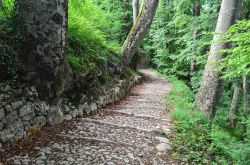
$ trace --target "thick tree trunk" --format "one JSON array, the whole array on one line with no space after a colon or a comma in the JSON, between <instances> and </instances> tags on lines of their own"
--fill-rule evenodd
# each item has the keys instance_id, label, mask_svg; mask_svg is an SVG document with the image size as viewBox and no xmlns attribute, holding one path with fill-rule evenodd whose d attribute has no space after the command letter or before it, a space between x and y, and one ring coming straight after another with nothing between
<instances>
[{"instance_id":1,"label":"thick tree trunk","mask_svg":"<svg viewBox=\"0 0 250 165\"><path fill-rule=\"evenodd\" d=\"M233 86L234 90L232 99L230 111L229 116L229 118L231 125L232 128L235 128L237 123L236 112L237 114L239 100L240 96L240 88L238 83L235 83Z\"/></svg>"},{"instance_id":2,"label":"thick tree trunk","mask_svg":"<svg viewBox=\"0 0 250 165\"><path fill-rule=\"evenodd\" d=\"M65 71L71 71L65 61L65 48L66 42L67 24L68 0L31 0L17 0L17 8L20 22L24 25L24 33L28 36L29 42L27 46L27 50L23 54L22 60L24 68L24 74L23 78L30 82L38 88L39 93L40 97L44 98L49 99L53 98L62 94L65 88L65 83L64 81L65 77L61 74L66 74Z\"/></svg>"},{"instance_id":3,"label":"thick tree trunk","mask_svg":"<svg viewBox=\"0 0 250 165\"><path fill-rule=\"evenodd\" d=\"M132 58L139 47L139 46L143 40L143 39L147 32L148 32L153 20L158 4L159 0L144 0L143 4L142 9L139 14L135 24L132 28L126 40L123 45L121 53L122 55L122 69L125 73L129 68L129 65L131 61Z\"/></svg>"},{"instance_id":4,"label":"thick tree trunk","mask_svg":"<svg viewBox=\"0 0 250 165\"><path fill-rule=\"evenodd\" d=\"M139 12L139 0L133 0L133 25L135 25ZM138 49L135 53L132 59L132 63L131 61L130 66L132 69L137 69L137 66L140 60L140 56L139 47Z\"/></svg>"},{"instance_id":5,"label":"thick tree trunk","mask_svg":"<svg viewBox=\"0 0 250 165\"><path fill-rule=\"evenodd\" d=\"M137 23L136 22L137 17L139 12L139 0L133 0L133 24Z\"/></svg>"},{"instance_id":6,"label":"thick tree trunk","mask_svg":"<svg viewBox=\"0 0 250 165\"><path fill-rule=\"evenodd\" d=\"M223 36L225 33L235 21L238 15L239 9L241 6L241 2L238 0L223 0L222 2L218 20L216 28L216 33L214 36L213 41L214 41L212 45L205 69L202 83L197 96L196 102L196 106L201 110L205 112L206 112L207 116L212 117L216 104L217 104L220 97L221 92L221 88L222 82L220 78L220 73L216 70L217 66L218 68L219 62L224 56L220 51L226 48L227 44L219 41Z\"/></svg>"},{"instance_id":7,"label":"thick tree trunk","mask_svg":"<svg viewBox=\"0 0 250 165\"><path fill-rule=\"evenodd\" d=\"M194 18L196 22L193 30L193 40L195 41L197 40L198 32L198 26L197 17L199 17L201 12L201 4L200 0L196 0L194 4L194 10L193 8ZM193 50L191 61L190 71L190 75L192 76L195 69L196 64L196 60L194 51Z\"/></svg>"},{"instance_id":8,"label":"thick tree trunk","mask_svg":"<svg viewBox=\"0 0 250 165\"><path fill-rule=\"evenodd\" d=\"M243 77L243 109L244 117L247 119L249 115L249 104L248 106L249 102L248 100L249 98L248 96L249 86L247 81L248 79L246 75L244 76Z\"/></svg>"}]
</instances>

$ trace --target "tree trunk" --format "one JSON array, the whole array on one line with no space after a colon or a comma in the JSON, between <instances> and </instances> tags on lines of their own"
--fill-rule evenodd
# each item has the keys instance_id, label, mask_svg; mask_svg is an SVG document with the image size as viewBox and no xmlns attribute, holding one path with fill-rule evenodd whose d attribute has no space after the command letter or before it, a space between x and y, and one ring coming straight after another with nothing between
<instances>
[{"instance_id":1,"label":"tree trunk","mask_svg":"<svg viewBox=\"0 0 250 165\"><path fill-rule=\"evenodd\" d=\"M229 116L229 118L231 125L232 128L235 128L237 123L236 114L238 109L238 105L240 96L240 88L238 83L234 83L233 87L234 89L233 96L232 100L231 105Z\"/></svg>"},{"instance_id":2,"label":"tree trunk","mask_svg":"<svg viewBox=\"0 0 250 165\"><path fill-rule=\"evenodd\" d=\"M200 0L196 0L194 4L194 10L193 8L194 18L196 22L193 30L193 40L195 41L197 40L198 32L198 23L197 19L200 15L201 11L201 4ZM191 59L190 75L192 76L195 69L196 61L195 56L195 52L193 51Z\"/></svg>"},{"instance_id":3,"label":"tree trunk","mask_svg":"<svg viewBox=\"0 0 250 165\"><path fill-rule=\"evenodd\" d=\"M243 110L244 116L247 120L249 113L249 105L248 105L249 103L248 98L249 100L248 96L249 86L247 80L247 76L245 76L247 75L243 76Z\"/></svg>"},{"instance_id":4,"label":"tree trunk","mask_svg":"<svg viewBox=\"0 0 250 165\"><path fill-rule=\"evenodd\" d=\"M220 51L226 48L227 44L219 41L223 36L225 33L235 21L238 15L239 9L241 6L241 2L238 0L223 0L222 2L218 20L217 23L215 34L213 40L214 41L212 45L211 46L210 52L205 69L203 77L203 80L196 99L196 105L198 108L206 113L208 117L212 117L214 113L214 109L217 104L221 94L221 88L222 82L220 78L220 73L216 70L217 66L218 68L219 62L224 56Z\"/></svg>"},{"instance_id":5,"label":"tree trunk","mask_svg":"<svg viewBox=\"0 0 250 165\"><path fill-rule=\"evenodd\" d=\"M139 47L138 49L135 53L132 59L132 63L131 61L130 66L131 68L136 70L137 68L137 66L140 60L140 54ZM133 0L133 25L135 25L138 15L139 11L139 0Z\"/></svg>"},{"instance_id":6,"label":"tree trunk","mask_svg":"<svg viewBox=\"0 0 250 165\"><path fill-rule=\"evenodd\" d=\"M59 96L63 93L66 85L64 81L65 77L61 74L66 74L65 71L71 72L65 60L65 48L66 42L67 24L68 0L42 0L44 1L36 0L17 0L17 8L19 16L20 21L24 27L24 32L29 40L27 46L26 44L27 49L22 53L23 70L24 73L23 78L31 83L36 86L39 92L39 96L42 98L49 99Z\"/></svg>"},{"instance_id":7,"label":"tree trunk","mask_svg":"<svg viewBox=\"0 0 250 165\"><path fill-rule=\"evenodd\" d=\"M139 46L143 40L144 37L149 30L153 20L158 4L159 0L144 0L143 4L142 9L139 14L135 24L132 28L126 40L123 45L121 52L122 56L122 68L123 72L125 72L129 69L129 65L131 61L132 58L137 50L138 50Z\"/></svg>"},{"instance_id":8,"label":"tree trunk","mask_svg":"<svg viewBox=\"0 0 250 165\"><path fill-rule=\"evenodd\" d=\"M133 24L137 23L136 22L137 17L139 12L139 0L133 0Z\"/></svg>"}]
</instances>

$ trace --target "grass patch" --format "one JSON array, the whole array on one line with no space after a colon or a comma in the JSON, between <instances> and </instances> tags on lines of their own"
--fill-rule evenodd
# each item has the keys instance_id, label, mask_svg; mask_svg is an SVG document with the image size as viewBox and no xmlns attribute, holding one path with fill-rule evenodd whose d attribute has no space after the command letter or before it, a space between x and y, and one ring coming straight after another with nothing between
<instances>
[{"instance_id":1,"label":"grass patch","mask_svg":"<svg viewBox=\"0 0 250 165\"><path fill-rule=\"evenodd\" d=\"M167 107L171 107L171 109L167 109L171 112L171 116L174 120L174 126L171 133L170 138L172 142L173 151L172 152L172 157L177 161L183 162L189 164L229 164L233 162L230 156L221 151L221 149L216 142L215 135L221 139L219 140L227 140L231 137L223 132L219 133L219 128L213 128L212 132L208 129L209 121L206 117L205 114L195 109L193 102L194 102L195 96L191 89L182 81L172 76L168 76L160 75L165 77L173 86L171 90L167 95Z\"/></svg>"}]
</instances>

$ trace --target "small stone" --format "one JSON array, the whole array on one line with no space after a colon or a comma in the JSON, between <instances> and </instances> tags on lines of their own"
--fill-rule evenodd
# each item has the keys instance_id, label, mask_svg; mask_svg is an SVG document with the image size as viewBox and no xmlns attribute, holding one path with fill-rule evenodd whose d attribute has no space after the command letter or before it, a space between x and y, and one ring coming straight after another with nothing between
<instances>
[{"instance_id":1,"label":"small stone","mask_svg":"<svg viewBox=\"0 0 250 165\"><path fill-rule=\"evenodd\" d=\"M156 148L158 151L166 151L172 148L167 144L165 143L161 143L157 145Z\"/></svg>"},{"instance_id":2,"label":"small stone","mask_svg":"<svg viewBox=\"0 0 250 165\"><path fill-rule=\"evenodd\" d=\"M67 161L59 161L58 164L63 165L68 165L70 163Z\"/></svg>"},{"instance_id":3,"label":"small stone","mask_svg":"<svg viewBox=\"0 0 250 165\"><path fill-rule=\"evenodd\" d=\"M18 120L18 116L16 111L13 111L5 117L4 122L7 124L11 124L15 122L16 120L17 118Z\"/></svg>"},{"instance_id":4,"label":"small stone","mask_svg":"<svg viewBox=\"0 0 250 165\"><path fill-rule=\"evenodd\" d=\"M78 109L78 115L79 117L83 117L84 113L84 110L82 109Z\"/></svg>"},{"instance_id":5,"label":"small stone","mask_svg":"<svg viewBox=\"0 0 250 165\"><path fill-rule=\"evenodd\" d=\"M97 100L97 104L98 108L102 107L104 103L104 98L103 97L99 97L98 102Z\"/></svg>"},{"instance_id":6,"label":"small stone","mask_svg":"<svg viewBox=\"0 0 250 165\"><path fill-rule=\"evenodd\" d=\"M53 164L57 163L53 160L51 160L46 163L48 164Z\"/></svg>"},{"instance_id":7,"label":"small stone","mask_svg":"<svg viewBox=\"0 0 250 165\"><path fill-rule=\"evenodd\" d=\"M48 105L43 101L41 102L37 102L34 106L36 115L39 116L46 116L49 110L49 105Z\"/></svg>"},{"instance_id":8,"label":"small stone","mask_svg":"<svg viewBox=\"0 0 250 165\"><path fill-rule=\"evenodd\" d=\"M12 109L11 105L8 104L6 105L5 106L6 113L11 113L12 111Z\"/></svg>"},{"instance_id":9,"label":"small stone","mask_svg":"<svg viewBox=\"0 0 250 165\"><path fill-rule=\"evenodd\" d=\"M38 91L36 89L34 86L33 86L31 86L30 89L33 93Z\"/></svg>"},{"instance_id":10,"label":"small stone","mask_svg":"<svg viewBox=\"0 0 250 165\"><path fill-rule=\"evenodd\" d=\"M60 108L57 106L55 106L51 108L48 113L48 123L49 125L53 125L62 123L64 119L63 117L63 113L62 113Z\"/></svg>"},{"instance_id":11,"label":"small stone","mask_svg":"<svg viewBox=\"0 0 250 165\"><path fill-rule=\"evenodd\" d=\"M91 150L91 148L90 147L86 147L83 149L87 150Z\"/></svg>"},{"instance_id":12,"label":"small stone","mask_svg":"<svg viewBox=\"0 0 250 165\"><path fill-rule=\"evenodd\" d=\"M15 101L17 102L12 102L11 105L14 111L15 110L18 108L20 108L23 104L23 102L21 101Z\"/></svg>"},{"instance_id":13,"label":"small stone","mask_svg":"<svg viewBox=\"0 0 250 165\"><path fill-rule=\"evenodd\" d=\"M158 140L160 141L158 142L165 143L169 144L170 143L169 139L162 137L156 137L157 141Z\"/></svg>"},{"instance_id":14,"label":"small stone","mask_svg":"<svg viewBox=\"0 0 250 165\"><path fill-rule=\"evenodd\" d=\"M6 92L10 90L12 88L10 86L5 84L1 84L0 92L1 91L2 92Z\"/></svg>"},{"instance_id":15,"label":"small stone","mask_svg":"<svg viewBox=\"0 0 250 165\"><path fill-rule=\"evenodd\" d=\"M46 150L45 152L46 154L50 154L53 153L49 150Z\"/></svg>"},{"instance_id":16,"label":"small stone","mask_svg":"<svg viewBox=\"0 0 250 165\"><path fill-rule=\"evenodd\" d=\"M43 116L37 116L39 117L34 117L36 118L32 119L32 121L30 122L32 126L38 128L42 128L46 123L46 118Z\"/></svg>"},{"instance_id":17,"label":"small stone","mask_svg":"<svg viewBox=\"0 0 250 165\"><path fill-rule=\"evenodd\" d=\"M11 132L9 129L4 129L4 130L0 132L0 141L1 143L5 143L6 142L14 137L14 134L12 133Z\"/></svg>"},{"instance_id":18,"label":"small stone","mask_svg":"<svg viewBox=\"0 0 250 165\"><path fill-rule=\"evenodd\" d=\"M89 103L84 103L82 107L83 107L84 110L88 115L91 111L91 109L89 105L87 104Z\"/></svg>"},{"instance_id":19,"label":"small stone","mask_svg":"<svg viewBox=\"0 0 250 165\"><path fill-rule=\"evenodd\" d=\"M123 160L126 162L124 163L129 163L129 160L127 159Z\"/></svg>"},{"instance_id":20,"label":"small stone","mask_svg":"<svg viewBox=\"0 0 250 165\"><path fill-rule=\"evenodd\" d=\"M20 108L18 112L19 116L22 117L30 114L34 112L34 110L30 104L26 105Z\"/></svg>"},{"instance_id":21,"label":"small stone","mask_svg":"<svg viewBox=\"0 0 250 165\"><path fill-rule=\"evenodd\" d=\"M3 108L0 108L0 120L4 119L5 117L5 112Z\"/></svg>"},{"instance_id":22,"label":"small stone","mask_svg":"<svg viewBox=\"0 0 250 165\"><path fill-rule=\"evenodd\" d=\"M77 115L77 111L76 110L72 110L74 111L70 111L72 112L70 113L74 119Z\"/></svg>"},{"instance_id":23,"label":"small stone","mask_svg":"<svg viewBox=\"0 0 250 165\"><path fill-rule=\"evenodd\" d=\"M92 112L97 110L97 106L96 103L91 103L90 106L90 108Z\"/></svg>"},{"instance_id":24,"label":"small stone","mask_svg":"<svg viewBox=\"0 0 250 165\"><path fill-rule=\"evenodd\" d=\"M69 114L64 116L64 120L68 121L72 120L72 116Z\"/></svg>"},{"instance_id":25,"label":"small stone","mask_svg":"<svg viewBox=\"0 0 250 165\"><path fill-rule=\"evenodd\" d=\"M23 138L24 136L24 127L22 121L19 119L17 120L12 124L7 126L6 129L10 130L10 132L14 134L14 138L17 140Z\"/></svg>"},{"instance_id":26,"label":"small stone","mask_svg":"<svg viewBox=\"0 0 250 165\"><path fill-rule=\"evenodd\" d=\"M74 159L72 157L68 157L67 160L71 162L74 162Z\"/></svg>"},{"instance_id":27,"label":"small stone","mask_svg":"<svg viewBox=\"0 0 250 165\"><path fill-rule=\"evenodd\" d=\"M45 162L41 160L37 160L36 163L36 164L43 165L44 163Z\"/></svg>"},{"instance_id":28,"label":"small stone","mask_svg":"<svg viewBox=\"0 0 250 165\"><path fill-rule=\"evenodd\" d=\"M58 149L62 149L62 148L58 143L54 143L51 147L51 148Z\"/></svg>"},{"instance_id":29,"label":"small stone","mask_svg":"<svg viewBox=\"0 0 250 165\"><path fill-rule=\"evenodd\" d=\"M91 153L87 151L85 151L85 155L91 155Z\"/></svg>"},{"instance_id":30,"label":"small stone","mask_svg":"<svg viewBox=\"0 0 250 165\"><path fill-rule=\"evenodd\" d=\"M64 112L66 113L70 112L70 108L66 105L64 107Z\"/></svg>"},{"instance_id":31,"label":"small stone","mask_svg":"<svg viewBox=\"0 0 250 165\"><path fill-rule=\"evenodd\" d=\"M32 86L33 87L26 87L24 90L24 94L25 98L30 99L28 100L33 100L38 98L38 94L36 88Z\"/></svg>"},{"instance_id":32,"label":"small stone","mask_svg":"<svg viewBox=\"0 0 250 165\"><path fill-rule=\"evenodd\" d=\"M105 152L107 150L105 149L100 149L97 151L101 152Z\"/></svg>"},{"instance_id":33,"label":"small stone","mask_svg":"<svg viewBox=\"0 0 250 165\"><path fill-rule=\"evenodd\" d=\"M130 159L134 159L134 154L133 153L129 153L128 156Z\"/></svg>"},{"instance_id":34,"label":"small stone","mask_svg":"<svg viewBox=\"0 0 250 165\"><path fill-rule=\"evenodd\" d=\"M19 129L21 130L17 130L14 136L14 139L17 140L24 138L26 135L26 131L25 133L24 129Z\"/></svg>"},{"instance_id":35,"label":"small stone","mask_svg":"<svg viewBox=\"0 0 250 165\"><path fill-rule=\"evenodd\" d=\"M36 150L40 150L42 148L38 147L33 148Z\"/></svg>"},{"instance_id":36,"label":"small stone","mask_svg":"<svg viewBox=\"0 0 250 165\"><path fill-rule=\"evenodd\" d=\"M22 117L22 121L29 121L35 117L35 113L31 113L29 114L28 114Z\"/></svg>"},{"instance_id":37,"label":"small stone","mask_svg":"<svg viewBox=\"0 0 250 165\"><path fill-rule=\"evenodd\" d=\"M43 156L38 157L37 160L46 160L47 158L47 157L43 155Z\"/></svg>"},{"instance_id":38,"label":"small stone","mask_svg":"<svg viewBox=\"0 0 250 165\"><path fill-rule=\"evenodd\" d=\"M27 164L28 165L30 161L29 159L24 159L21 161L23 162L21 163L26 165Z\"/></svg>"},{"instance_id":39,"label":"small stone","mask_svg":"<svg viewBox=\"0 0 250 165\"><path fill-rule=\"evenodd\" d=\"M14 164L17 165L21 165L21 161L19 160L14 160Z\"/></svg>"}]
</instances>

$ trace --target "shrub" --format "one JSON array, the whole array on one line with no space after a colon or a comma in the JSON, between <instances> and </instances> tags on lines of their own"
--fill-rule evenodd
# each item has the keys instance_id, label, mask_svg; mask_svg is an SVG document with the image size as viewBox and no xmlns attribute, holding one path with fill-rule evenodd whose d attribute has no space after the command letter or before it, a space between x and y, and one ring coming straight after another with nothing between
<instances>
[{"instance_id":1,"label":"shrub","mask_svg":"<svg viewBox=\"0 0 250 165\"><path fill-rule=\"evenodd\" d=\"M107 35L109 32L105 31L105 29L109 29L112 24L114 20L109 20L110 13L101 9L97 4L90 0L73 0L69 2L69 22L68 26L69 30L68 37L68 53L67 57L73 69L85 71L96 71L103 64L103 60L106 61L108 56L119 49L119 44L114 41L109 41Z\"/></svg>"},{"instance_id":2,"label":"shrub","mask_svg":"<svg viewBox=\"0 0 250 165\"><path fill-rule=\"evenodd\" d=\"M19 61L18 56L23 44L25 41L25 39L20 31L20 27L16 18L15 12L13 11L15 3L15 1L13 0L2 0L0 6L0 81L3 80L7 80L5 79L12 80L12 81L16 79L18 75L17 73L19 69Z\"/></svg>"},{"instance_id":3,"label":"shrub","mask_svg":"<svg viewBox=\"0 0 250 165\"><path fill-rule=\"evenodd\" d=\"M167 95L167 104L172 104L171 115L174 120L174 126L170 137L173 144L173 151L172 155L176 160L190 164L240 164L244 165L249 164L249 144L250 146L249 133L250 132L248 129L248 137L244 140L242 140L242 132L237 133L240 129L232 130L234 129L229 128L225 120L228 109L225 107L229 107L231 101L223 101L220 103L219 110L216 110L221 114L217 114L214 120L212 129L210 131L209 126L210 121L206 117L203 112L197 111L193 105L194 95L190 88L183 82L172 76L167 76L167 80L168 80L173 84L173 88L171 90ZM231 93L224 93L224 98L228 97ZM247 128L249 128L250 119ZM228 100L227 98L222 100Z\"/></svg>"}]
</instances>

